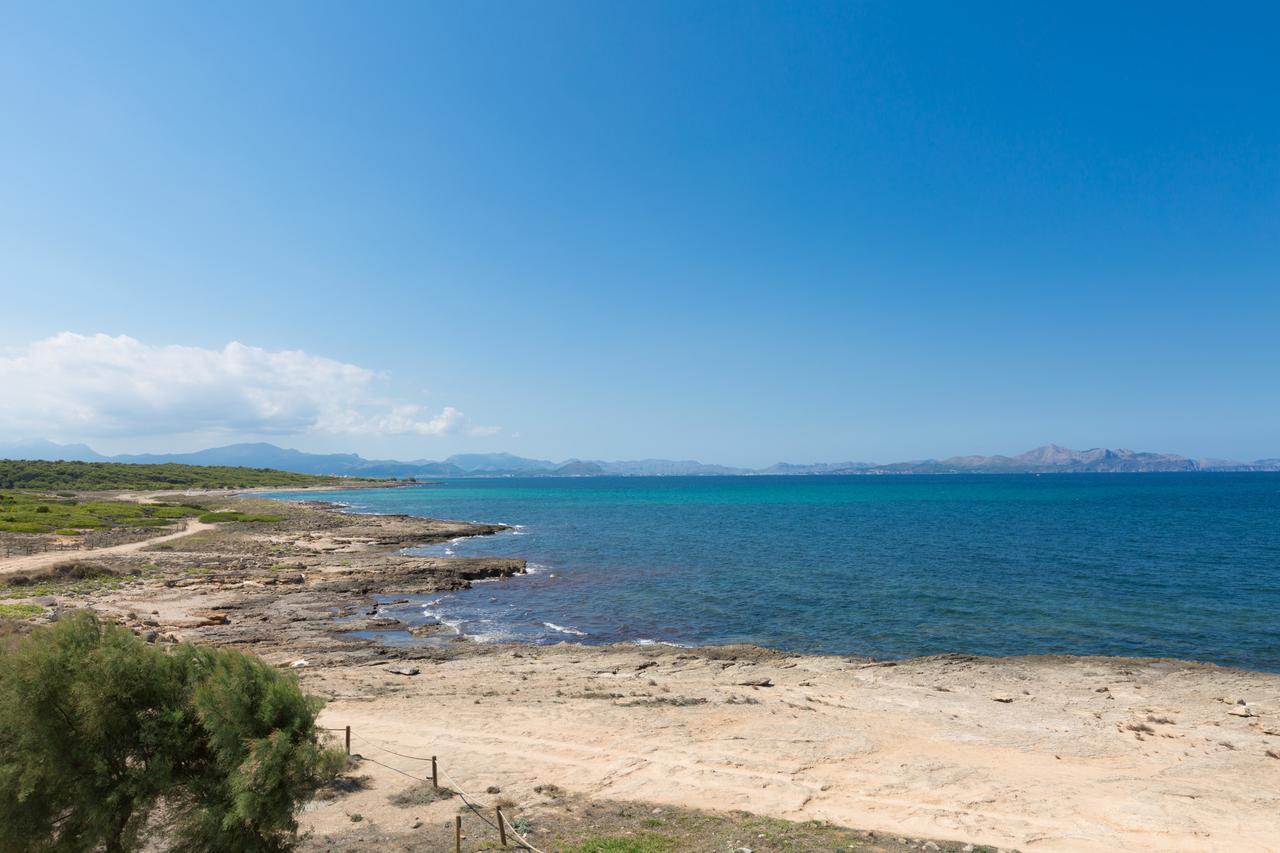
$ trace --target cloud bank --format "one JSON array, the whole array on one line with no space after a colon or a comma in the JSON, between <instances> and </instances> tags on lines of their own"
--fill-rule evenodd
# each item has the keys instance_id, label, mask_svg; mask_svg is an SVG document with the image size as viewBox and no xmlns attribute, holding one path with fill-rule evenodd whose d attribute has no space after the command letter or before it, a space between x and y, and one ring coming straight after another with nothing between
<instances>
[{"instance_id":1,"label":"cloud bank","mask_svg":"<svg viewBox=\"0 0 1280 853\"><path fill-rule=\"evenodd\" d=\"M457 408L445 407L435 414L413 403L388 399L377 394L378 374L368 369L300 351L272 351L231 341L220 350L183 346L152 346L126 336L84 335L65 332L0 357L0 432L23 436L101 437L200 434L281 435L311 433L366 435L489 435L498 428L474 426Z\"/></svg>"}]
</instances>

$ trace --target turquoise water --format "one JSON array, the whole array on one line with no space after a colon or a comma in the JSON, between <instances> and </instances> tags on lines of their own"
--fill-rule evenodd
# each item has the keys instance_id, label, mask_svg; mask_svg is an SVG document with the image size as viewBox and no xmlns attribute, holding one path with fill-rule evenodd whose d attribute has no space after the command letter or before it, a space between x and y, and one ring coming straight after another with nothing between
<instances>
[{"instance_id":1,"label":"turquoise water","mask_svg":"<svg viewBox=\"0 0 1280 853\"><path fill-rule=\"evenodd\" d=\"M508 555L528 558L533 574L394 607L395 614L412 622L441 620L478 639L599 643L626 641L702 644L746 642L792 650L894 658L953 651L1000 655L1048 652L1179 657L1280 672L1280 474L1152 474L1138 475L497 479L459 480L407 488L292 495L343 502L356 512L398 513L520 525L511 533L413 550L413 554Z\"/></svg>"}]
</instances>

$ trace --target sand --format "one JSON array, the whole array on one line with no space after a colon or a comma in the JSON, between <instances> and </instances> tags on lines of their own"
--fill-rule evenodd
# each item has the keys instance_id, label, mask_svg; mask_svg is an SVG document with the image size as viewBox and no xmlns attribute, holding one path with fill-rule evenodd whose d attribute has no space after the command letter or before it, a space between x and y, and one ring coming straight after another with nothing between
<instances>
[{"instance_id":1,"label":"sand","mask_svg":"<svg viewBox=\"0 0 1280 853\"><path fill-rule=\"evenodd\" d=\"M353 726L355 750L412 773L426 773L428 765L389 754L376 745L414 756L435 756L463 789L480 795L493 784L518 801L537 799L533 787L550 783L582 796L758 813L794 820L815 819L884 832L1043 851L1143 850L1262 851L1280 849L1280 759L1280 705L1280 676L1168 661L1057 657L990 659L953 656L882 665L825 657L776 655L749 650L690 651L559 646L552 648L516 648L423 665L421 675L408 677L369 667L305 675L306 685L334 695L322 718L331 727ZM390 830L424 817L386 804L387 793L413 783L389 770L366 764L377 787L307 816L307 826L321 833L340 831L353 809Z\"/></svg>"}]
</instances>

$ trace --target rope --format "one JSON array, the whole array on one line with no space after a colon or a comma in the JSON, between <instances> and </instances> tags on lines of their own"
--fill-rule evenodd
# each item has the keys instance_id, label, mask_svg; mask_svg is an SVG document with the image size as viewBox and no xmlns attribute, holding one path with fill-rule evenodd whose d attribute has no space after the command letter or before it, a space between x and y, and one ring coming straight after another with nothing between
<instances>
[{"instance_id":1,"label":"rope","mask_svg":"<svg viewBox=\"0 0 1280 853\"><path fill-rule=\"evenodd\" d=\"M418 777L400 769L372 758L365 756L360 756L360 758L420 782L425 783L431 783L431 780ZM460 796L471 811L480 819L489 826L496 831L498 829L497 825L476 809L472 803L468 802L466 796L460 791L453 791Z\"/></svg>"},{"instance_id":2,"label":"rope","mask_svg":"<svg viewBox=\"0 0 1280 853\"><path fill-rule=\"evenodd\" d=\"M413 756L397 752L367 738L358 734L353 729L352 736L363 742L373 746L383 751L402 758L425 762L430 762L433 758L426 758L419 756Z\"/></svg>"},{"instance_id":3,"label":"rope","mask_svg":"<svg viewBox=\"0 0 1280 853\"><path fill-rule=\"evenodd\" d=\"M481 813L453 777L436 761L437 769L450 784L451 788L474 814L493 829L498 832L498 826ZM434 759L410 755L398 752L353 732L353 736L367 744L395 756L415 761L430 762ZM501 819L507 826L518 843L516 847L522 847L534 853L545 853L525 839L506 816L502 814ZM413 779L423 782L431 781L419 778L399 769L365 756L360 757Z\"/></svg>"}]
</instances>

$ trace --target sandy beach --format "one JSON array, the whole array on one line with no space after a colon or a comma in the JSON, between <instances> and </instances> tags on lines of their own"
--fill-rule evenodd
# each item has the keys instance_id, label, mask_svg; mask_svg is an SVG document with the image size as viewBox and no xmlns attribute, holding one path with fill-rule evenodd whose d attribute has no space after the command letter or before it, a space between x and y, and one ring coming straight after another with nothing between
<instances>
[{"instance_id":1,"label":"sandy beach","mask_svg":"<svg viewBox=\"0 0 1280 853\"><path fill-rule=\"evenodd\" d=\"M281 523L208 525L174 533L129 548L59 557L99 567L94 581L49 585L27 598L11 587L9 600L60 610L88 605L159 642L186 640L241 646L297 673L305 689L327 699L324 725L353 731L353 784L309 806L303 820L313 849L433 849L459 809L458 798L397 804L431 769L422 759L436 754L452 788L520 815L532 844L552 850L563 826L590 818L662 824L674 815L737 815L855 828L870 849L965 849L966 844L1029 850L1280 850L1280 676L1169 660L1065 657L985 658L955 655L891 662L841 657L794 655L752 647L580 646L483 645L426 628L421 646L384 645L348 633L396 629L369 597L447 590L524 571L523 560L403 556L404 546L496 532L501 526L339 513L312 506L271 502ZM831 849L775 842L776 827L755 833L754 849ZM211 508L268 506L251 498L205 495ZM497 844L471 816L467 850Z\"/></svg>"}]
</instances>

